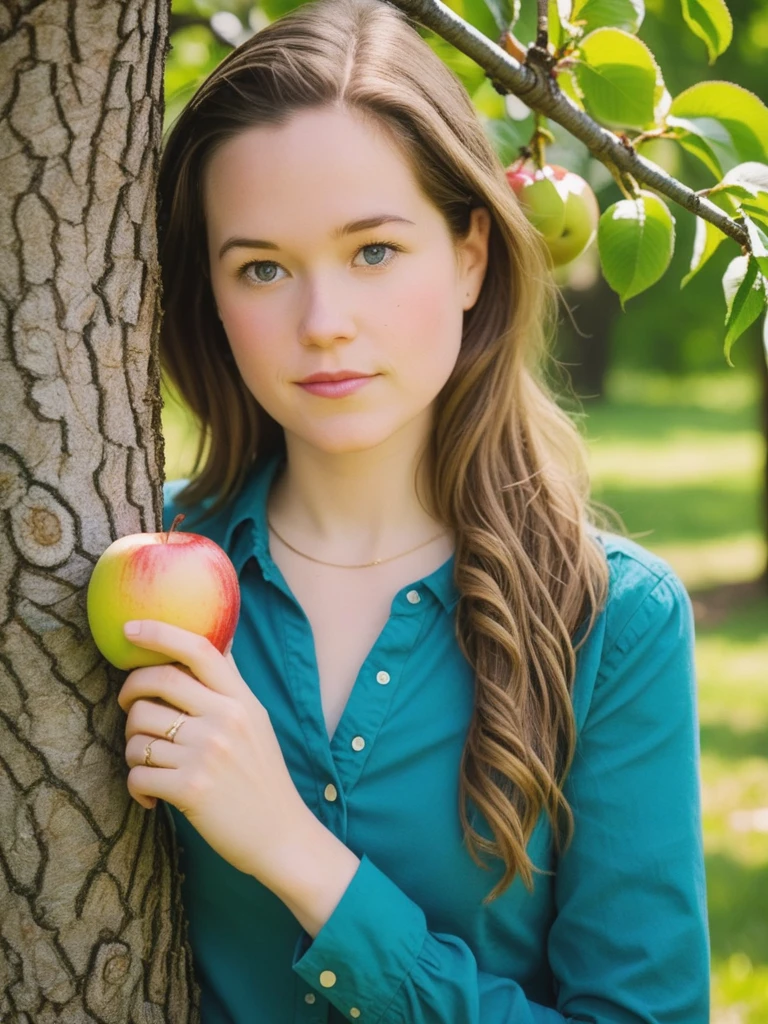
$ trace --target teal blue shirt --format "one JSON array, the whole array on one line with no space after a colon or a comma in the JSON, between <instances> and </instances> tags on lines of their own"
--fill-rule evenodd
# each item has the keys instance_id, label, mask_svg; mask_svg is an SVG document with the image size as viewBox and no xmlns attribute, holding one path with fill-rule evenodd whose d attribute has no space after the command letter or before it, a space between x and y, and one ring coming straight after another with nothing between
<instances>
[{"instance_id":1,"label":"teal blue shirt","mask_svg":"<svg viewBox=\"0 0 768 1024\"><path fill-rule=\"evenodd\" d=\"M167 804L179 840L184 902L202 1000L202 1024L508 1024L706 1024L709 1020L709 950L702 840L693 618L690 598L668 564L632 541L598 531L610 568L610 596L577 660L573 699L578 734L576 756L563 789L576 818L573 843L558 860L544 812L527 845L533 863L551 874L535 874L532 894L519 878L489 906L481 902L503 873L501 861L486 856L489 871L477 867L462 840L458 808L459 765L473 706L473 674L457 643L454 626L458 592L453 581L453 558L396 593L388 621L365 660L330 743L322 710L311 625L270 554L265 504L281 455L258 461L238 496L208 521L173 502L183 480L165 485L165 528L179 510L189 513L182 528L211 537L229 553L239 574L243 604L232 652L240 672L270 716L295 785L309 809L362 860L348 888L313 941L273 891L220 858L176 809ZM477 818L474 826L490 839L492 832Z\"/></svg>"}]
</instances>

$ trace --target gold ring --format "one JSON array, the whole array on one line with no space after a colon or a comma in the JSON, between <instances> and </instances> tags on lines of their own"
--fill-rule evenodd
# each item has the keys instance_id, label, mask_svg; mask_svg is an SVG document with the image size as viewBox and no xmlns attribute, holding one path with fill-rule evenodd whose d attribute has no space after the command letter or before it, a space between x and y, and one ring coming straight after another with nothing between
<instances>
[{"instance_id":1,"label":"gold ring","mask_svg":"<svg viewBox=\"0 0 768 1024\"><path fill-rule=\"evenodd\" d=\"M182 712L165 733L165 736L172 742L174 742L174 738L178 730L183 723L187 716Z\"/></svg>"},{"instance_id":2,"label":"gold ring","mask_svg":"<svg viewBox=\"0 0 768 1024\"><path fill-rule=\"evenodd\" d=\"M144 762L143 762L145 766L153 766L157 767L158 765L151 760L151 744L156 741L153 738L145 747L145 752Z\"/></svg>"}]
</instances>

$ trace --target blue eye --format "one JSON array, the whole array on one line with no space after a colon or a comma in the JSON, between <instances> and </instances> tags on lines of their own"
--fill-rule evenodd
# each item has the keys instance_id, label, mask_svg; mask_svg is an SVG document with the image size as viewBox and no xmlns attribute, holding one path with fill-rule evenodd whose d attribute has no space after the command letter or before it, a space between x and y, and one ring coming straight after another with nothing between
<instances>
[{"instance_id":1,"label":"blue eye","mask_svg":"<svg viewBox=\"0 0 768 1024\"><path fill-rule=\"evenodd\" d=\"M258 273L266 268L271 269L273 274L265 279L260 277L256 278L262 283L270 283L274 278L274 270L279 265L271 261L257 261L250 264L246 264L242 269L244 270L253 265L256 269L256 273Z\"/></svg>"},{"instance_id":2,"label":"blue eye","mask_svg":"<svg viewBox=\"0 0 768 1024\"><path fill-rule=\"evenodd\" d=\"M275 275L276 269L283 269L276 261L249 261L238 267L237 276L246 280L250 283L256 285L265 285L273 282L277 279ZM371 268L386 266L395 259L395 254L403 251L401 247L395 243L389 242L379 242L363 245L356 251L355 256L367 250L374 250L374 262L366 262L366 266ZM262 271L267 271L269 276L265 277L260 276ZM252 275L247 272L251 267L255 268ZM389 255L386 254L385 250L390 250Z\"/></svg>"},{"instance_id":3,"label":"blue eye","mask_svg":"<svg viewBox=\"0 0 768 1024\"><path fill-rule=\"evenodd\" d=\"M364 247L358 251L363 252L367 250L378 250L381 254L381 256L384 262L388 262L384 257L384 250L388 247L382 244L372 244ZM381 260L377 260L373 265L381 265Z\"/></svg>"}]
</instances>

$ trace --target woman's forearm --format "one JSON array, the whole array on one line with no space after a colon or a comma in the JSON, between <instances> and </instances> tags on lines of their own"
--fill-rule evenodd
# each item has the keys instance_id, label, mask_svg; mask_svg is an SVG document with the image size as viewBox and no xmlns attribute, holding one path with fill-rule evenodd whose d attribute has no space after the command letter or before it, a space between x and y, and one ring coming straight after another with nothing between
<instances>
[{"instance_id":1,"label":"woman's forearm","mask_svg":"<svg viewBox=\"0 0 768 1024\"><path fill-rule=\"evenodd\" d=\"M291 911L308 934L314 938L334 911L355 874L361 860L307 809L307 816L297 823L294 839L287 846L280 875L269 886Z\"/></svg>"}]
</instances>

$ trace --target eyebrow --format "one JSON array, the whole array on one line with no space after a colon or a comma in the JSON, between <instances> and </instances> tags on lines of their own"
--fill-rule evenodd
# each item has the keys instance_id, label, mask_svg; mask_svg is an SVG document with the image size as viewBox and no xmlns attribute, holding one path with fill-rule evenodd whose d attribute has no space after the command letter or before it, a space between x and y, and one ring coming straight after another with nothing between
<instances>
[{"instance_id":1,"label":"eyebrow","mask_svg":"<svg viewBox=\"0 0 768 1024\"><path fill-rule=\"evenodd\" d=\"M400 216L392 214L383 214L354 221L334 230L331 236L334 241L351 234L377 227L385 223L396 222L414 225L414 222ZM228 250L237 247L279 250L280 246L271 241L234 237L227 240L222 246L219 253L220 260Z\"/></svg>"}]
</instances>

